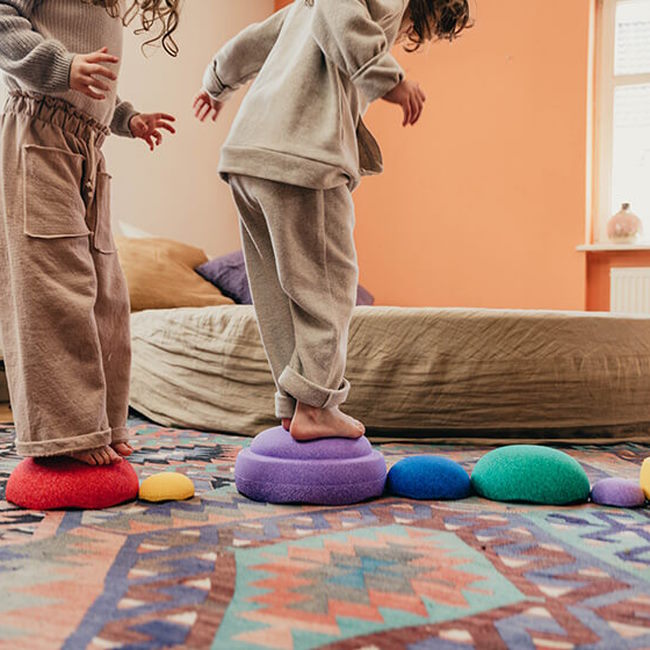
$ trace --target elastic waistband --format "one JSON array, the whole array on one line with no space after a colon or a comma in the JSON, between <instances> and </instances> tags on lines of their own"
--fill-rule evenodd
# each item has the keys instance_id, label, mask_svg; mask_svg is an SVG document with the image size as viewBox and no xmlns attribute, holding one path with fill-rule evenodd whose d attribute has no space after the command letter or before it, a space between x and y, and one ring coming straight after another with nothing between
<instances>
[{"instance_id":1,"label":"elastic waistband","mask_svg":"<svg viewBox=\"0 0 650 650\"><path fill-rule=\"evenodd\" d=\"M105 139L110 133L110 129L74 106L67 101L54 97L31 93L26 93L18 91L11 91L4 108L4 112L30 116L57 127L87 142L92 140L97 147L101 147Z\"/></svg>"}]
</instances>

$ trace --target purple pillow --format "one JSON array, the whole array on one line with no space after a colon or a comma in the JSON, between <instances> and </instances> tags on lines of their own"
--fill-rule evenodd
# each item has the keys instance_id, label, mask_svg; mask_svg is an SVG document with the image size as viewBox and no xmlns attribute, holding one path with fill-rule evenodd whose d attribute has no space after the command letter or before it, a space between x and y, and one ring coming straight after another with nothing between
<instances>
[{"instance_id":1,"label":"purple pillow","mask_svg":"<svg viewBox=\"0 0 650 650\"><path fill-rule=\"evenodd\" d=\"M239 304L252 304L252 300L242 250L212 260L196 268L196 272L214 285L226 296ZM374 296L359 284L357 291L357 305L368 306L374 303Z\"/></svg>"}]
</instances>

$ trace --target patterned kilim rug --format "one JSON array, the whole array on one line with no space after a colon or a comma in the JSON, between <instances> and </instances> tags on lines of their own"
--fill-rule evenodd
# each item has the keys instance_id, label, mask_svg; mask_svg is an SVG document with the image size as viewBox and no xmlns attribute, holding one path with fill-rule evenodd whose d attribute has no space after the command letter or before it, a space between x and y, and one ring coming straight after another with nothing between
<instances>
[{"instance_id":1,"label":"patterned kilim rug","mask_svg":"<svg viewBox=\"0 0 650 650\"><path fill-rule=\"evenodd\" d=\"M254 503L237 494L233 482L234 459L250 439L191 431L166 429L135 418L132 423L137 452L131 459L141 478L166 469L185 473L194 480L198 495L188 502L151 505L137 502L104 511L25 512L0 501L0 647L9 649L202 648L250 650L274 648L358 650L466 650L472 648L603 649L650 648L650 518L647 512L588 506L557 508L499 504L475 498L458 502L434 503L388 498L361 505L337 508L277 506ZM592 481L608 476L635 478L650 448L634 445L571 448L567 450L583 464ZM389 463L416 453L442 453L470 468L487 449L394 444L381 447ZM12 430L0 430L0 493L17 459L13 453Z\"/></svg>"}]
</instances>

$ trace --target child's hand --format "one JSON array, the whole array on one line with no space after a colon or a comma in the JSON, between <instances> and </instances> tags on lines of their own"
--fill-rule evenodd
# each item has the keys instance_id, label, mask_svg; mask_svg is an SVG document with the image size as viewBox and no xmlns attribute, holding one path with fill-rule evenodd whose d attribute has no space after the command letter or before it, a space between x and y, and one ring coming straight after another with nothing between
<instances>
[{"instance_id":1,"label":"child's hand","mask_svg":"<svg viewBox=\"0 0 650 650\"><path fill-rule=\"evenodd\" d=\"M223 107L224 103L211 98L207 91L203 90L197 94L194 100L193 107L196 118L203 122L212 113L211 117L213 122L216 120Z\"/></svg>"},{"instance_id":2,"label":"child's hand","mask_svg":"<svg viewBox=\"0 0 650 650\"><path fill-rule=\"evenodd\" d=\"M383 97L384 100L401 106L404 114L403 126L409 124L414 125L419 119L423 110L426 96L417 83L408 80L404 80Z\"/></svg>"},{"instance_id":3,"label":"child's hand","mask_svg":"<svg viewBox=\"0 0 650 650\"><path fill-rule=\"evenodd\" d=\"M175 122L175 118L171 115L162 113L156 113L152 114L138 114L133 116L128 124L131 132L134 137L144 140L152 151L162 143L163 137L159 129L164 129L173 134L177 133L170 122Z\"/></svg>"},{"instance_id":4,"label":"child's hand","mask_svg":"<svg viewBox=\"0 0 650 650\"><path fill-rule=\"evenodd\" d=\"M70 70L70 88L75 91L80 92L96 100L102 101L107 97L96 90L109 91L110 87L106 82L98 80L96 76L102 76L112 81L117 81L117 75L101 63L111 63L115 64L119 62L118 57L108 54L108 49L105 47L97 51L89 54L79 54L74 56Z\"/></svg>"}]
</instances>

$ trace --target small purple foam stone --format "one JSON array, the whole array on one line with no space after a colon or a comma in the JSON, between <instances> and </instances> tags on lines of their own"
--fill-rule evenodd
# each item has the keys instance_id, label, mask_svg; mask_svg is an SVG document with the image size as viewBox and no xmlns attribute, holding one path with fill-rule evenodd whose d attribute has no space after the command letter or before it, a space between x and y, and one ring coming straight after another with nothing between
<instances>
[{"instance_id":1,"label":"small purple foam stone","mask_svg":"<svg viewBox=\"0 0 650 650\"><path fill-rule=\"evenodd\" d=\"M618 478L607 478L601 480L594 484L591 493L591 498L592 502L601 505L632 508L645 505L645 496L643 491L640 486L638 481Z\"/></svg>"},{"instance_id":2,"label":"small purple foam stone","mask_svg":"<svg viewBox=\"0 0 650 650\"><path fill-rule=\"evenodd\" d=\"M323 505L344 505L356 503L379 496L383 493L387 473L385 461L382 455L373 449L365 436L358 439L330 438L298 443L283 427L275 427L259 434L248 448L241 451L236 459L235 470L235 483L240 493L254 500L275 503L305 503Z\"/></svg>"}]
</instances>

